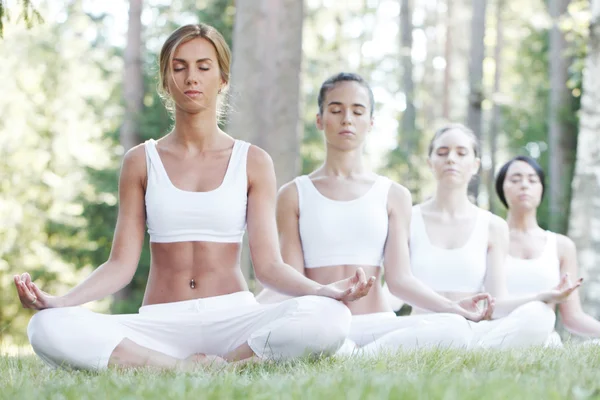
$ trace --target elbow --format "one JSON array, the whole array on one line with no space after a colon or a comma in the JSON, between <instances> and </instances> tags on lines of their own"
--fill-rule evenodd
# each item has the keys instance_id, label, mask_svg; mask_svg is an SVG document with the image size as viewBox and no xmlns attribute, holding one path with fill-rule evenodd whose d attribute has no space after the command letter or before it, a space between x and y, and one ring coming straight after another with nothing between
<instances>
[{"instance_id":1,"label":"elbow","mask_svg":"<svg viewBox=\"0 0 600 400\"><path fill-rule=\"evenodd\" d=\"M403 300L406 289L406 279L399 278L401 279L396 279L388 281L386 281L390 292L392 295L398 298Z\"/></svg>"}]
</instances>

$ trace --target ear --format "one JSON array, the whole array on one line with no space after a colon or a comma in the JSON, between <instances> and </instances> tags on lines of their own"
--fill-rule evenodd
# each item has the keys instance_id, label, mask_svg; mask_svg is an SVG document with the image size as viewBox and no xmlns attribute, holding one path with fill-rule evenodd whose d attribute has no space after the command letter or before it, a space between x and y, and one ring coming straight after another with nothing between
<instances>
[{"instance_id":1,"label":"ear","mask_svg":"<svg viewBox=\"0 0 600 400\"><path fill-rule=\"evenodd\" d=\"M369 131L373 128L374 124L374 117L371 117Z\"/></svg>"},{"instance_id":2,"label":"ear","mask_svg":"<svg viewBox=\"0 0 600 400\"><path fill-rule=\"evenodd\" d=\"M317 113L316 116L316 125L318 129L318 130L322 131L323 129L322 117L320 113Z\"/></svg>"}]
</instances>

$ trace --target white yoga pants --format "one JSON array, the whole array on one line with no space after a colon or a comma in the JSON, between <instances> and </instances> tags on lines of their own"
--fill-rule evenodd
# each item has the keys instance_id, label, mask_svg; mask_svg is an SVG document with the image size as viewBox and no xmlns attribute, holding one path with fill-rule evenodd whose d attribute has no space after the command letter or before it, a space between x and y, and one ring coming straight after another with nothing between
<instances>
[{"instance_id":1,"label":"white yoga pants","mask_svg":"<svg viewBox=\"0 0 600 400\"><path fill-rule=\"evenodd\" d=\"M333 354L341 347L350 330L351 314L347 307L339 302L325 297L309 296L294 298L280 303L265 305L257 303L252 293L246 291L222 296L140 307L138 314L111 315L95 313L81 307L49 309L35 313L28 326L29 340L36 354L50 365L72 368L93 370L106 368L113 350L126 338L137 344L179 359L198 353L223 356L246 342L257 356L264 359L284 360L311 354Z\"/></svg>"}]
</instances>

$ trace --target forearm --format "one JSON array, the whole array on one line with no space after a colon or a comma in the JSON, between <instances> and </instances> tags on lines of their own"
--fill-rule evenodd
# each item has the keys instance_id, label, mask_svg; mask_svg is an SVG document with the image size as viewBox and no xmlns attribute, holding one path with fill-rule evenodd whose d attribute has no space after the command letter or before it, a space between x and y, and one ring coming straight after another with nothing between
<instances>
[{"instance_id":1,"label":"forearm","mask_svg":"<svg viewBox=\"0 0 600 400\"><path fill-rule=\"evenodd\" d=\"M115 293L127 285L133 277L133 273L127 272L123 266L110 262L103 264L95 270L82 282L63 296L61 296L61 305L65 307L76 306L104 298Z\"/></svg>"},{"instance_id":2,"label":"forearm","mask_svg":"<svg viewBox=\"0 0 600 400\"><path fill-rule=\"evenodd\" d=\"M263 289L256 297L257 301L262 304L273 304L277 303L293 298L293 296L286 295L275 291L270 289Z\"/></svg>"},{"instance_id":3,"label":"forearm","mask_svg":"<svg viewBox=\"0 0 600 400\"><path fill-rule=\"evenodd\" d=\"M460 313L460 308L452 301L439 294L429 287L413 276L408 276L393 282L389 282L388 285L391 293L395 296L415 307L416 307L439 313L445 312L454 313Z\"/></svg>"},{"instance_id":4,"label":"forearm","mask_svg":"<svg viewBox=\"0 0 600 400\"><path fill-rule=\"evenodd\" d=\"M295 297L307 295L316 295L318 291L322 286L316 282L309 279L301 273L289 265L282 262L278 262L267 266L262 266L259 268L255 268L255 273L257 278L263 286L276 292Z\"/></svg>"},{"instance_id":5,"label":"forearm","mask_svg":"<svg viewBox=\"0 0 600 400\"><path fill-rule=\"evenodd\" d=\"M583 312L575 316L568 319L563 318L563 323L566 329L570 332L576 335L591 338L596 338L600 337L600 322L591 316Z\"/></svg>"},{"instance_id":6,"label":"forearm","mask_svg":"<svg viewBox=\"0 0 600 400\"><path fill-rule=\"evenodd\" d=\"M539 301L544 302L543 295L539 294L530 295L515 297L500 297L495 299L495 307L494 312L492 318L496 319L504 317L508 315L517 308L521 306L530 302Z\"/></svg>"}]
</instances>

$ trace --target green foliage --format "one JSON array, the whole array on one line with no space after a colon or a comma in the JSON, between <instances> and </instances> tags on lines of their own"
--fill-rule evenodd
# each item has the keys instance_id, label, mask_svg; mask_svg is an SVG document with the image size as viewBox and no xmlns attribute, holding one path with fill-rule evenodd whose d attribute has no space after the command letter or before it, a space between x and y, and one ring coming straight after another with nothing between
<instances>
[{"instance_id":1,"label":"green foliage","mask_svg":"<svg viewBox=\"0 0 600 400\"><path fill-rule=\"evenodd\" d=\"M509 157L521 154L529 155L536 158L547 174L549 170L548 147L549 115L549 101L550 85L548 60L549 56L549 29L526 24L523 28L525 34L517 51L519 55L513 68L516 75L511 92L513 96L512 101L502 107L502 123L501 130L505 135ZM578 126L577 113L580 107L580 101L583 64L586 55L585 32L578 24L572 24L566 35L569 45L566 56L572 58L567 86L572 90L573 95L568 107L559 111L559 117L565 124L568 130L574 133L569 137L573 142L560 144L566 149L575 149ZM538 217L540 224L543 228L549 228L548 197L539 208ZM567 179L562 190L570 192L571 179ZM574 150L570 155L573 165L575 160ZM569 209L568 204L564 204L565 210ZM497 209L503 209L499 202Z\"/></svg>"},{"instance_id":2,"label":"green foliage","mask_svg":"<svg viewBox=\"0 0 600 400\"><path fill-rule=\"evenodd\" d=\"M82 255L94 251L95 244L87 240L84 210L79 200L91 191L85 179L85 168L102 169L109 165L108 148L102 137L103 131L113 128L114 118L110 118L112 108L104 105L109 101L112 87L116 82L105 76L97 62L108 60L102 49L93 49L83 34L94 28L94 24L78 7L78 2L70 2L65 11L70 16L65 23L37 25L30 30L17 26L9 31L0 45L0 53L12 55L4 58L0 66L0 92L0 171L2 177L0 195L0 332L4 339L14 334L22 339L29 313L21 310L12 281L12 275L28 271L42 288L51 293L61 294L82 278L82 274L90 271L91 266ZM77 271L73 264L76 260L82 271ZM56 49L69 49L57 53Z\"/></svg>"},{"instance_id":3,"label":"green foliage","mask_svg":"<svg viewBox=\"0 0 600 400\"><path fill-rule=\"evenodd\" d=\"M17 17L17 23L22 20L27 28L27 29L31 29L35 24L41 24L45 22L41 14L32 4L31 0L20 0L20 11ZM8 10L5 4L5 0L0 0L0 39L3 38L4 32L4 20L10 21L10 15Z\"/></svg>"}]
</instances>

